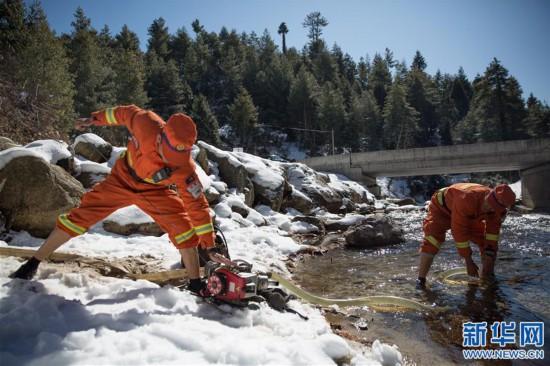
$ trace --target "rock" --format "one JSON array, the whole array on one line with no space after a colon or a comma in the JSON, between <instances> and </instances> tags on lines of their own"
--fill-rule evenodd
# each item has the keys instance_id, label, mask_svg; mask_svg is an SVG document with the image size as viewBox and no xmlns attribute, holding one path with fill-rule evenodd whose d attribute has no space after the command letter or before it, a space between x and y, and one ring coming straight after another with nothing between
<instances>
[{"instance_id":1,"label":"rock","mask_svg":"<svg viewBox=\"0 0 550 366\"><path fill-rule=\"evenodd\" d=\"M290 193L284 197L281 207L282 211L289 208L293 208L305 214L310 214L314 207L314 202L306 195L290 185Z\"/></svg>"},{"instance_id":2,"label":"rock","mask_svg":"<svg viewBox=\"0 0 550 366\"><path fill-rule=\"evenodd\" d=\"M390 199L392 198L386 199L386 200L391 203L395 204L399 206L414 205L416 205L416 201L413 198L409 197L405 197L407 198L397 199Z\"/></svg>"},{"instance_id":3,"label":"rock","mask_svg":"<svg viewBox=\"0 0 550 366\"><path fill-rule=\"evenodd\" d=\"M206 198L209 204L213 205L217 204L220 200L221 194L215 188L211 186L204 192Z\"/></svg>"},{"instance_id":4,"label":"rock","mask_svg":"<svg viewBox=\"0 0 550 366\"><path fill-rule=\"evenodd\" d=\"M359 205L358 206L358 212L359 214L366 215L374 213L376 209L374 205L366 204L361 204Z\"/></svg>"},{"instance_id":5,"label":"rock","mask_svg":"<svg viewBox=\"0 0 550 366\"><path fill-rule=\"evenodd\" d=\"M291 221L294 222L305 222L315 226L318 228L320 233L323 234L327 231L326 230L324 222L320 219L316 217L312 216L294 216Z\"/></svg>"},{"instance_id":6,"label":"rock","mask_svg":"<svg viewBox=\"0 0 550 366\"><path fill-rule=\"evenodd\" d=\"M4 216L2 212L0 212L0 234L4 233L6 231L7 223L6 217Z\"/></svg>"},{"instance_id":7,"label":"rock","mask_svg":"<svg viewBox=\"0 0 550 366\"><path fill-rule=\"evenodd\" d=\"M336 220L332 219L326 220L325 224L327 231L344 231L352 226L356 226L361 224L367 221L368 216L360 215L354 215L352 214Z\"/></svg>"},{"instance_id":8,"label":"rock","mask_svg":"<svg viewBox=\"0 0 550 366\"><path fill-rule=\"evenodd\" d=\"M387 217L379 215L374 215L365 219L365 222L358 226L348 229L344 234L346 242L346 246L360 249L397 244L405 241L403 231L399 228Z\"/></svg>"},{"instance_id":9,"label":"rock","mask_svg":"<svg viewBox=\"0 0 550 366\"><path fill-rule=\"evenodd\" d=\"M342 200L342 204L339 209L337 213L344 214L356 211L356 207L354 202L348 198L343 198Z\"/></svg>"},{"instance_id":10,"label":"rock","mask_svg":"<svg viewBox=\"0 0 550 366\"><path fill-rule=\"evenodd\" d=\"M0 151L2 151L13 147L17 147L22 146L15 143L15 142L10 139L6 137L0 136Z\"/></svg>"},{"instance_id":11,"label":"rock","mask_svg":"<svg viewBox=\"0 0 550 366\"><path fill-rule=\"evenodd\" d=\"M249 213L249 209L244 207L241 207L237 205L232 205L231 207L232 211L237 213L241 215L244 219L245 218L247 217Z\"/></svg>"},{"instance_id":12,"label":"rock","mask_svg":"<svg viewBox=\"0 0 550 366\"><path fill-rule=\"evenodd\" d=\"M94 162L101 163L108 161L111 155L113 149L112 145L107 142L95 134L88 133L78 136L73 145L74 152L79 155L85 158Z\"/></svg>"},{"instance_id":13,"label":"rock","mask_svg":"<svg viewBox=\"0 0 550 366\"><path fill-rule=\"evenodd\" d=\"M201 167L205 172L206 174L210 174L209 171L209 167L208 156L206 151L204 148L199 146L199 151L196 156L195 160Z\"/></svg>"},{"instance_id":14,"label":"rock","mask_svg":"<svg viewBox=\"0 0 550 366\"><path fill-rule=\"evenodd\" d=\"M10 229L28 231L31 235L39 237L47 237L54 227L58 215L68 211L79 204L80 198L84 193L84 187L68 173L60 167L48 163L42 159L32 156L21 156L12 159L0 171L0 209L6 216Z\"/></svg>"},{"instance_id":15,"label":"rock","mask_svg":"<svg viewBox=\"0 0 550 366\"><path fill-rule=\"evenodd\" d=\"M109 174L100 174L89 172L83 172L78 175L75 178L82 184L84 188L88 189L92 188L95 184L100 182L104 180L107 176Z\"/></svg>"},{"instance_id":16,"label":"rock","mask_svg":"<svg viewBox=\"0 0 550 366\"><path fill-rule=\"evenodd\" d=\"M253 206L255 194L254 186L243 164L242 164L228 153L218 151L214 148L206 144L200 143L198 145L206 152L208 159L216 163L221 181L223 181L230 187L235 187L237 191L245 194L245 203L249 206Z\"/></svg>"},{"instance_id":17,"label":"rock","mask_svg":"<svg viewBox=\"0 0 550 366\"><path fill-rule=\"evenodd\" d=\"M122 224L118 222L109 220L105 220L103 223L103 227L106 231L117 234L122 235L128 236L134 234L148 235L155 236L162 236L164 232L155 222L137 223L132 223Z\"/></svg>"},{"instance_id":18,"label":"rock","mask_svg":"<svg viewBox=\"0 0 550 366\"><path fill-rule=\"evenodd\" d=\"M255 198L254 205L263 204L269 206L272 210L276 211L280 211L282 206L284 193L284 183L274 189L270 187L263 186L254 182L254 193Z\"/></svg>"}]
</instances>

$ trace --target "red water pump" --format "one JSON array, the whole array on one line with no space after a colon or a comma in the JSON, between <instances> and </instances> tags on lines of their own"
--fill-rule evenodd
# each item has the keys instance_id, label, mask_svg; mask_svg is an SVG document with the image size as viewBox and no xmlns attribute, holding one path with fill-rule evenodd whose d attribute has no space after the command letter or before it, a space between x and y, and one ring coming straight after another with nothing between
<instances>
[{"instance_id":1,"label":"red water pump","mask_svg":"<svg viewBox=\"0 0 550 366\"><path fill-rule=\"evenodd\" d=\"M268 274L258 273L253 273L251 264L242 260L233 261L235 265L230 267L213 262L208 262L205 266L205 271L207 278L207 287L209 292L215 299L239 305L246 305L250 301L262 301L266 300L264 295L278 289L278 283L270 279Z\"/></svg>"}]
</instances>

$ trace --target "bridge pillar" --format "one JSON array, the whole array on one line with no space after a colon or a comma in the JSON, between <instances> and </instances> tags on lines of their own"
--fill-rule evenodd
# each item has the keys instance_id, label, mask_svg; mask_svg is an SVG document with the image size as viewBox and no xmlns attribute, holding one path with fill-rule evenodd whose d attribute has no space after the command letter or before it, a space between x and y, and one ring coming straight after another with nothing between
<instances>
[{"instance_id":1,"label":"bridge pillar","mask_svg":"<svg viewBox=\"0 0 550 366\"><path fill-rule=\"evenodd\" d=\"M374 194L376 198L381 198L381 190L380 186L377 185L377 182L376 177L369 176L367 175L363 175L361 181L362 179L362 183L366 186L370 193Z\"/></svg>"},{"instance_id":2,"label":"bridge pillar","mask_svg":"<svg viewBox=\"0 0 550 366\"><path fill-rule=\"evenodd\" d=\"M550 210L550 162L530 168L526 169L520 171L522 182L522 203L529 208Z\"/></svg>"}]
</instances>

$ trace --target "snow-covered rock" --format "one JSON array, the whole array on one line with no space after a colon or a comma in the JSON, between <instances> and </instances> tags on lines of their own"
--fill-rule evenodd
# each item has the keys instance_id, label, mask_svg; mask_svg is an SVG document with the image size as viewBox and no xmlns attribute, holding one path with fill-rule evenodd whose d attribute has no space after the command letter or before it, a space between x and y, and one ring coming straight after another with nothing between
<instances>
[{"instance_id":1,"label":"snow-covered rock","mask_svg":"<svg viewBox=\"0 0 550 366\"><path fill-rule=\"evenodd\" d=\"M92 133L86 133L78 136L72 146L76 154L81 156L91 161L99 163L103 163L108 161L111 155L112 149L113 149L112 145L100 137Z\"/></svg>"},{"instance_id":2,"label":"snow-covered rock","mask_svg":"<svg viewBox=\"0 0 550 366\"><path fill-rule=\"evenodd\" d=\"M152 218L136 206L132 205L120 209L114 212L105 219L102 224L104 229L109 232L128 236L134 234L160 236L164 234L164 232Z\"/></svg>"}]
</instances>

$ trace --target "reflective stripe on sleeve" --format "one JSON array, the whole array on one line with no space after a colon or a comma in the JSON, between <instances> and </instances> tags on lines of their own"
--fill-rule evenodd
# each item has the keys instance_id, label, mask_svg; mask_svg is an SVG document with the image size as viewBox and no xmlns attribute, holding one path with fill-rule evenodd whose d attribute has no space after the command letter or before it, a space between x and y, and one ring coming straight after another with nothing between
<instances>
[{"instance_id":1,"label":"reflective stripe on sleeve","mask_svg":"<svg viewBox=\"0 0 550 366\"><path fill-rule=\"evenodd\" d=\"M467 241L463 242L456 242L455 244L457 248L461 248L461 249L465 248L469 248L469 242Z\"/></svg>"},{"instance_id":2,"label":"reflective stripe on sleeve","mask_svg":"<svg viewBox=\"0 0 550 366\"><path fill-rule=\"evenodd\" d=\"M437 192L437 201L441 207L445 207L445 203L444 199L445 195L445 191L447 191L447 188L442 188L438 191Z\"/></svg>"},{"instance_id":3,"label":"reflective stripe on sleeve","mask_svg":"<svg viewBox=\"0 0 550 366\"><path fill-rule=\"evenodd\" d=\"M202 225L194 228L195 231L197 235L201 235L209 233L214 231L214 229L212 223L207 223L209 224Z\"/></svg>"},{"instance_id":4,"label":"reflective stripe on sleeve","mask_svg":"<svg viewBox=\"0 0 550 366\"><path fill-rule=\"evenodd\" d=\"M183 233L179 234L175 236L176 242L179 244L188 240L194 235L195 231L193 228Z\"/></svg>"},{"instance_id":5,"label":"reflective stripe on sleeve","mask_svg":"<svg viewBox=\"0 0 550 366\"><path fill-rule=\"evenodd\" d=\"M487 233L485 236L485 238L486 240L497 241L499 240L499 235L497 234L493 234Z\"/></svg>"},{"instance_id":6,"label":"reflective stripe on sleeve","mask_svg":"<svg viewBox=\"0 0 550 366\"><path fill-rule=\"evenodd\" d=\"M117 108L108 108L105 110L106 118L107 122L110 124L118 124L118 123L115 117L115 109Z\"/></svg>"},{"instance_id":7,"label":"reflective stripe on sleeve","mask_svg":"<svg viewBox=\"0 0 550 366\"><path fill-rule=\"evenodd\" d=\"M86 229L80 226L75 224L69 220L67 214L63 214L58 217L60 223L68 229L73 232L79 235L86 233Z\"/></svg>"},{"instance_id":8,"label":"reflective stripe on sleeve","mask_svg":"<svg viewBox=\"0 0 550 366\"><path fill-rule=\"evenodd\" d=\"M440 249L441 245L433 236L429 235L424 238L426 240L434 246L439 249Z\"/></svg>"}]
</instances>

